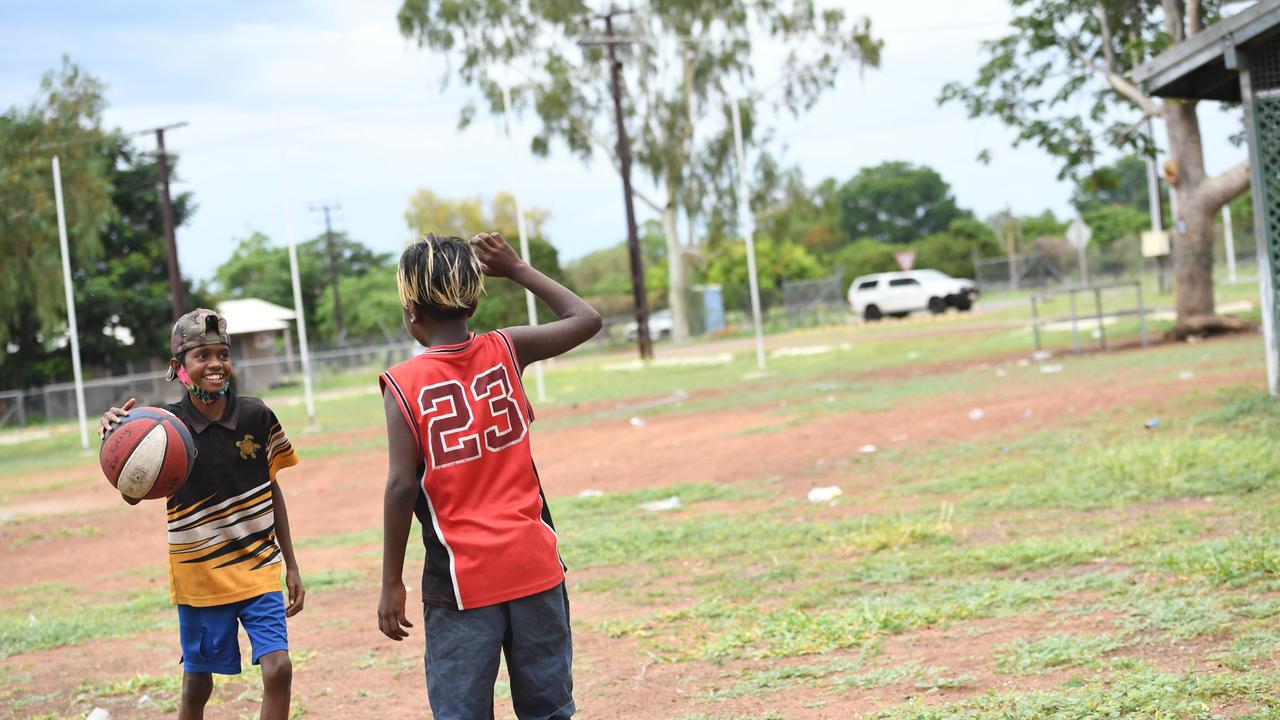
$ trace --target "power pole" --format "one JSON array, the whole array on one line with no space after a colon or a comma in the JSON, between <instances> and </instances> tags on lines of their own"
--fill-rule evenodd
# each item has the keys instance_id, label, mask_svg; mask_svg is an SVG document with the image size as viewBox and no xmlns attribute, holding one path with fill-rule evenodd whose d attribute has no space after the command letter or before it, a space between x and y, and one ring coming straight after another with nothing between
<instances>
[{"instance_id":1,"label":"power pole","mask_svg":"<svg viewBox=\"0 0 1280 720\"><path fill-rule=\"evenodd\" d=\"M331 227L331 210L341 210L341 205L334 205L322 204L319 208L312 206L310 211L322 211L324 214L326 230L325 232L327 252L330 266L331 286L333 290L335 324L337 332L337 337L340 343L345 340L345 330L343 322L338 280L337 254L334 237Z\"/></svg>"},{"instance_id":2,"label":"power pole","mask_svg":"<svg viewBox=\"0 0 1280 720\"><path fill-rule=\"evenodd\" d=\"M612 10L597 17L604 20L606 32L604 40L583 41L583 45L596 44L606 44L610 64L611 86L618 137L617 150L623 185L628 237L628 247L632 279L633 298L637 325L637 340L641 359L652 359L653 353L648 321L649 312L644 283L643 269L634 208L631 181L631 163L629 141L625 126L621 100L621 62L617 59L615 45L634 41L614 37L612 20L615 15L626 14L630 11Z\"/></svg>"},{"instance_id":3,"label":"power pole","mask_svg":"<svg viewBox=\"0 0 1280 720\"><path fill-rule=\"evenodd\" d=\"M168 250L168 271L171 300L171 312L175 321L185 313L185 300L182 288L176 245L174 217L170 193L168 164L164 141L164 130L181 128L188 123L183 122L153 129L156 135L159 172L160 176L163 230L166 238Z\"/></svg>"}]
</instances>

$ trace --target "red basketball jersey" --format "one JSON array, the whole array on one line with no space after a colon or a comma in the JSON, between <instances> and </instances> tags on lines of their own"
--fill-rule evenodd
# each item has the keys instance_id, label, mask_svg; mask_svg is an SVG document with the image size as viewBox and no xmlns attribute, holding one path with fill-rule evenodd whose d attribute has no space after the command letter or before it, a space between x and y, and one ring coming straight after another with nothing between
<instances>
[{"instance_id":1,"label":"red basketball jersey","mask_svg":"<svg viewBox=\"0 0 1280 720\"><path fill-rule=\"evenodd\" d=\"M471 337L463 343L434 347L380 375L382 391L390 387L416 439L420 453L420 495L416 510L422 524L427 556L422 580L425 601L466 610L516 599L552 588L565 579L555 534L531 453L529 427L533 414L521 384L519 366L510 337L502 330Z\"/></svg>"}]
</instances>

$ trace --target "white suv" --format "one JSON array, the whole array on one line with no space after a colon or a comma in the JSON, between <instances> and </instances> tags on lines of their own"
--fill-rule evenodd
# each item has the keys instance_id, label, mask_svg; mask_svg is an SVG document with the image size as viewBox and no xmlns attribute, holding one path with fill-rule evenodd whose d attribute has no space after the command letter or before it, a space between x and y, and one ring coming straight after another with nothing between
<instances>
[{"instance_id":1,"label":"white suv","mask_svg":"<svg viewBox=\"0 0 1280 720\"><path fill-rule=\"evenodd\" d=\"M869 321L879 320L884 316L904 317L915 311L928 310L936 314L944 313L949 306L963 312L970 310L979 293L974 282L967 279L955 279L937 270L923 269L909 271L872 274L856 278L849 288L847 298L851 311Z\"/></svg>"}]
</instances>

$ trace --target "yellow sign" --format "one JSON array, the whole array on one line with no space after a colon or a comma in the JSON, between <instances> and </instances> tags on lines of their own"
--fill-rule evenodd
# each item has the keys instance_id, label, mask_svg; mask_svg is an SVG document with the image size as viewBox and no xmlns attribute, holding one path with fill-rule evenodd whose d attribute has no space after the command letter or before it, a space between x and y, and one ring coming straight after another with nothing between
<instances>
[{"instance_id":1,"label":"yellow sign","mask_svg":"<svg viewBox=\"0 0 1280 720\"><path fill-rule=\"evenodd\" d=\"M1144 231L1141 235L1141 248L1143 257L1156 257L1165 256L1170 254L1170 243L1169 234L1164 231Z\"/></svg>"}]
</instances>

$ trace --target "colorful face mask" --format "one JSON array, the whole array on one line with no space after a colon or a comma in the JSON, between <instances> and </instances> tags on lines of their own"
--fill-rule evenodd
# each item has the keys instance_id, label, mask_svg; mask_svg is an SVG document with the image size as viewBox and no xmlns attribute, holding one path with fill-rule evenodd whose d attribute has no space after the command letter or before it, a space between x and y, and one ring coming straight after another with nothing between
<instances>
[{"instance_id":1,"label":"colorful face mask","mask_svg":"<svg viewBox=\"0 0 1280 720\"><path fill-rule=\"evenodd\" d=\"M232 383L229 378L225 381L221 389L216 393L210 393L202 388L198 387L191 379L184 367L180 367L177 372L176 376L180 383L185 387L205 404L210 405L214 404L217 400L227 394Z\"/></svg>"}]
</instances>

